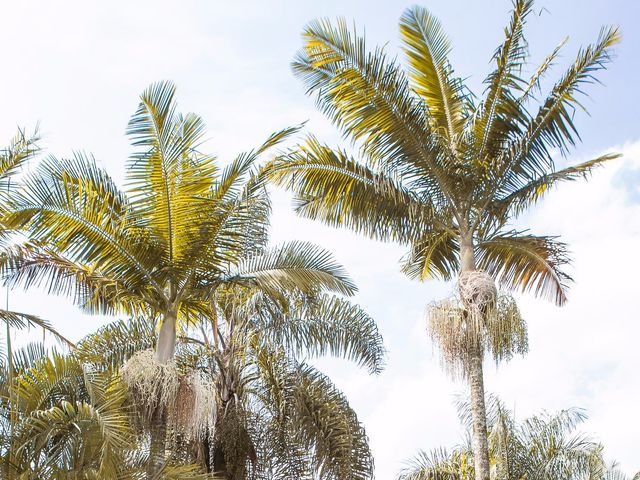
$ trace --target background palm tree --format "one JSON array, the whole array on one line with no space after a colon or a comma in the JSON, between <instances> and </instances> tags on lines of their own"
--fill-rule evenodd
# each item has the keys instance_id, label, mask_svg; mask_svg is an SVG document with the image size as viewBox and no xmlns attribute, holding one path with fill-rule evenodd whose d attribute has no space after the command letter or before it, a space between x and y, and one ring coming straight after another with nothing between
<instances>
[{"instance_id":1,"label":"background palm tree","mask_svg":"<svg viewBox=\"0 0 640 480\"><path fill-rule=\"evenodd\" d=\"M15 191L11 183L12 176L17 173L34 157L40 152L38 144L40 137L37 130L30 136L25 131L21 130L14 136L9 145L0 151L0 247L6 246L11 239L12 231L3 223L7 205ZM34 327L38 327L53 334L54 338L67 344L70 343L54 329L49 322L33 315L8 310L8 293L7 293L5 309L0 308L0 319L5 325L4 333L5 337L5 346L4 357L9 374L13 369L13 361L11 337L11 328L23 329Z\"/></svg>"},{"instance_id":2,"label":"background palm tree","mask_svg":"<svg viewBox=\"0 0 640 480\"><path fill-rule=\"evenodd\" d=\"M50 292L71 296L85 311L140 316L157 320L159 332L155 348L155 363L148 381L161 380L166 365L173 359L178 329L203 317L217 319L213 300L218 289L226 285L246 285L279 295L284 291L305 294L326 291L349 295L356 290L342 268L323 250L304 243L291 243L272 251L267 250L267 231L270 206L262 178L255 172L254 163L259 156L297 130L287 129L272 135L257 149L241 154L222 169L214 158L199 151L204 133L204 123L196 114L182 115L176 112L175 88L170 82L151 85L142 95L140 105L129 123L128 132L136 149L128 162L126 191L121 191L107 173L89 156L77 154L71 159L45 159L11 196L4 218L5 224L28 235L29 241L8 247L2 259L1 267L9 285L44 285ZM148 470L151 477L158 471L164 448L165 411L156 414L157 444Z\"/></svg>"},{"instance_id":3,"label":"background palm tree","mask_svg":"<svg viewBox=\"0 0 640 480\"><path fill-rule=\"evenodd\" d=\"M499 359L525 349L524 325L514 309L508 316L500 314L493 277L502 287L526 290L564 304L569 276L561 269L568 261L565 245L548 236L538 236L514 229L511 222L558 182L583 178L596 167L618 156L609 154L556 171L554 152L566 155L579 137L572 119L584 88L611 60L611 47L620 40L616 28L603 28L596 43L580 50L574 62L538 103L542 81L563 45L559 45L527 79L523 75L528 53L522 29L534 3L529 0L516 0L504 40L493 55L494 69L486 78L482 98L475 97L456 75L449 61L450 43L438 20L422 7L407 8L400 21L400 33L407 66L405 70L381 48L369 51L364 40L344 22L314 21L303 31L304 47L292 64L295 72L317 98L318 106L350 140L367 162L361 162L310 137L301 147L268 166L270 179L295 191L296 211L304 217L318 219L330 225L346 227L377 239L398 241L411 247L402 269L412 278L425 279L433 277L449 280L459 273L459 298L431 310L441 316L431 319L433 337L440 342L446 363L469 381L473 410L474 427L475 473L479 480L490 478L486 437L482 359L486 349Z\"/></svg>"},{"instance_id":4,"label":"background palm tree","mask_svg":"<svg viewBox=\"0 0 640 480\"><path fill-rule=\"evenodd\" d=\"M579 409L564 410L554 414L543 413L518 422L513 413L494 397L488 400L488 439L492 480L517 480L526 478L532 480L576 480L581 479L604 480L627 479L614 465L607 465L604 459L602 445L576 430L585 419L585 414ZM475 478L472 444L468 441L450 451L444 449L420 453L398 477L402 480L469 480ZM470 408L468 402L462 402L459 409L460 417L470 437L471 433Z\"/></svg>"},{"instance_id":5,"label":"background palm tree","mask_svg":"<svg viewBox=\"0 0 640 480\"><path fill-rule=\"evenodd\" d=\"M103 479L136 480L146 478L145 473L150 451L142 438L137 435L126 388L116 368L97 368L96 357L88 358L81 349L66 354L48 350L41 344L30 344L14 352L14 374L10 377L6 361L0 367L0 468L4 479L52 480ZM158 479L183 479L194 480L210 478L199 465L185 462L180 458L170 458ZM153 339L153 326L148 323L133 322L131 330L143 331ZM81 340L82 346L89 340Z\"/></svg>"}]
</instances>

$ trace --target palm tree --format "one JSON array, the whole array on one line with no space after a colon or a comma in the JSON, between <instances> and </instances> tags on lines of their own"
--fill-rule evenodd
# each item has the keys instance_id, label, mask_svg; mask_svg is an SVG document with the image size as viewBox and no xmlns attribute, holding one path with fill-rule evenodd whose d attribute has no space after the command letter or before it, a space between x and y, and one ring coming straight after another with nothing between
<instances>
[{"instance_id":1,"label":"palm tree","mask_svg":"<svg viewBox=\"0 0 640 480\"><path fill-rule=\"evenodd\" d=\"M259 156L297 130L286 129L272 135L258 148L239 155L223 169L212 156L200 152L204 131L203 119L194 114L181 115L176 112L175 88L171 83L161 82L150 86L142 95L138 109L129 122L128 131L135 149L127 165L127 188L122 192L107 173L89 156L77 153L72 159L47 158L22 183L22 187L13 194L4 217L6 225L29 235L29 241L7 248L0 265L9 286L43 285L52 293L68 295L87 312L141 316L158 320L159 330L149 382L162 386L164 373L174 357L177 330L203 317L216 319L213 300L217 290L226 285L248 285L278 296L282 291L306 294L324 291L350 295L356 290L342 268L322 249L303 243L290 243L270 252L266 248L270 206L262 178L255 173L254 163ZM149 472L150 478L157 473L164 450L166 411L150 412L156 422Z\"/></svg>"},{"instance_id":2,"label":"palm tree","mask_svg":"<svg viewBox=\"0 0 640 480\"><path fill-rule=\"evenodd\" d=\"M0 367L0 471L3 479L63 480L112 478L122 480L138 480L144 478L149 451L136 435L127 398L127 390L116 368L95 369L80 349L67 354L46 350L42 344L30 344L14 352L12 378L6 361ZM193 480L209 478L198 465L173 461L166 464L160 478L167 480L177 478ZM147 325L146 332L152 336L153 328Z\"/></svg>"},{"instance_id":3,"label":"palm tree","mask_svg":"<svg viewBox=\"0 0 640 480\"><path fill-rule=\"evenodd\" d=\"M178 458L186 464L197 463L219 477L238 480L246 478L285 479L372 478L373 463L364 429L344 396L327 377L303 359L328 354L349 359L375 373L381 370L384 353L382 340L372 319L358 307L338 297L321 293L304 295L283 292L279 299L251 285L234 285L219 289L214 298L217 320L209 318L188 329L180 336L176 356L177 369L197 369L214 385L216 402L215 425L201 438L188 438L175 430L166 436L173 459ZM122 374L126 378L135 359L147 355L154 342L153 331L146 321L112 323L78 343L77 354L91 365L91 370L104 371L124 365ZM196 401L187 391L178 393L175 402L181 405Z\"/></svg>"},{"instance_id":4,"label":"palm tree","mask_svg":"<svg viewBox=\"0 0 640 480\"><path fill-rule=\"evenodd\" d=\"M6 206L14 192L11 183L11 178L31 159L38 154L40 150L38 144L40 137L36 130L32 135L27 135L24 130L20 130L12 139L9 146L0 151L0 247L6 246L11 239L12 232L4 223L4 215L6 211ZM23 329L34 327L38 327L53 334L54 338L64 343L70 343L54 329L49 322L36 316L8 310L8 296L6 309L0 308L0 319L5 325L6 346L5 357L7 361L7 368L10 373L13 369L12 361L11 328Z\"/></svg>"},{"instance_id":5,"label":"palm tree","mask_svg":"<svg viewBox=\"0 0 640 480\"><path fill-rule=\"evenodd\" d=\"M494 277L504 288L528 291L564 304L569 276L561 269L568 261L565 245L552 237L535 235L514 229L511 222L559 182L585 177L596 167L617 157L609 154L556 171L554 152L566 156L579 137L572 118L585 85L596 81L596 74L611 61L611 48L620 40L617 28L603 28L596 43L580 50L575 60L539 103L541 81L559 54L561 43L528 78L522 77L528 54L523 29L532 8L531 0L516 0L503 42L493 55L494 69L486 78L484 94L479 101L456 75L448 59L451 46L439 22L424 8L417 6L406 9L400 21L400 34L408 68L404 69L380 47L369 52L363 39L344 22L314 21L303 30L304 45L292 67L317 100L317 104L359 151L364 163L339 149L332 149L312 137L291 154L272 162L267 171L272 180L295 191L297 213L304 217L347 228L384 241L395 241L411 246L402 268L408 276L422 280L433 277L449 280L459 273L459 298L432 310L446 315L431 322L436 340L442 340L444 360L451 360L453 352L463 355L452 366L468 380L473 407L476 472L478 480L489 479L482 360L486 349L498 359L524 349L523 324L515 310L501 316L496 310ZM453 339L441 327L443 317L451 318L456 327L447 328ZM494 343L498 332L506 336Z\"/></svg>"},{"instance_id":6,"label":"palm tree","mask_svg":"<svg viewBox=\"0 0 640 480\"><path fill-rule=\"evenodd\" d=\"M499 400L492 397L489 401L488 425L489 429L488 439L492 480L577 480L581 479L606 480L625 477L615 466L607 465L603 457L603 446L576 430L586 417L583 411L576 409L563 410L555 414L542 413L517 423L512 412L506 409ZM399 480L469 480L474 479L473 450L469 441L449 451L443 449L419 453L399 475ZM463 402L460 410L461 420L471 434L469 402Z\"/></svg>"}]
</instances>

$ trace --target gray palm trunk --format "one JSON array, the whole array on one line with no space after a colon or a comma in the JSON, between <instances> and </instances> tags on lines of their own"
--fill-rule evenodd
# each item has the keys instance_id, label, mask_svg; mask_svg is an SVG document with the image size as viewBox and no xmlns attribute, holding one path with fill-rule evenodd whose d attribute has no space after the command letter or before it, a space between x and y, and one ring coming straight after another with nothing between
<instances>
[{"instance_id":1,"label":"gray palm trunk","mask_svg":"<svg viewBox=\"0 0 640 480\"><path fill-rule=\"evenodd\" d=\"M165 454L166 442L166 418L163 414L158 416L151 426L150 433L150 456L147 468L147 479L156 479L163 467ZM177 312L170 310L164 314L163 322L158 333L156 348L156 361L160 364L164 365L171 361L175 353Z\"/></svg>"},{"instance_id":2,"label":"gray palm trunk","mask_svg":"<svg viewBox=\"0 0 640 480\"><path fill-rule=\"evenodd\" d=\"M156 349L156 359L158 363L165 364L172 360L175 352L176 338L176 330L177 312L169 310L164 316L162 325L158 334Z\"/></svg>"},{"instance_id":3,"label":"gray palm trunk","mask_svg":"<svg viewBox=\"0 0 640 480\"><path fill-rule=\"evenodd\" d=\"M467 377L469 382L472 423L472 438L476 480L489 480L490 476L489 458L487 433L485 397L482 361L483 357L479 339L477 345L468 354ZM476 270L475 258L472 235L468 234L460 236L460 273L474 271Z\"/></svg>"}]
</instances>

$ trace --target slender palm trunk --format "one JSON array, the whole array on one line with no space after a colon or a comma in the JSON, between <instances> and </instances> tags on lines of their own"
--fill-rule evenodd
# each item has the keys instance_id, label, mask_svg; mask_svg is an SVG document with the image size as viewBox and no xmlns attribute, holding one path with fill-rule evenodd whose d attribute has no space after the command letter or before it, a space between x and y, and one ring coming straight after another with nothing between
<instances>
[{"instance_id":1,"label":"slender palm trunk","mask_svg":"<svg viewBox=\"0 0 640 480\"><path fill-rule=\"evenodd\" d=\"M490 476L489 458L487 434L485 397L481 348L479 342L470 352L467 370L470 392L472 423L472 437L476 480L489 480ZM465 235L460 238L461 273L476 270L472 235Z\"/></svg>"},{"instance_id":2,"label":"slender palm trunk","mask_svg":"<svg viewBox=\"0 0 640 480\"><path fill-rule=\"evenodd\" d=\"M177 314L173 311L169 311L165 315L158 335L156 349L156 360L161 364L165 364L170 361L174 357L176 341L176 326Z\"/></svg>"},{"instance_id":3,"label":"slender palm trunk","mask_svg":"<svg viewBox=\"0 0 640 480\"><path fill-rule=\"evenodd\" d=\"M150 433L150 455L147 467L147 479L156 479L163 466L166 444L166 415L163 413L159 413L151 426ZM176 312L170 310L164 316L158 335L156 347L156 361L161 364L165 364L172 360L175 352L176 336L176 324L177 316Z\"/></svg>"},{"instance_id":4,"label":"slender palm trunk","mask_svg":"<svg viewBox=\"0 0 640 480\"><path fill-rule=\"evenodd\" d=\"M152 423L150 431L150 437L149 460L147 466L147 480L155 480L158 476L163 467L166 447L166 417L163 415L156 419Z\"/></svg>"}]
</instances>

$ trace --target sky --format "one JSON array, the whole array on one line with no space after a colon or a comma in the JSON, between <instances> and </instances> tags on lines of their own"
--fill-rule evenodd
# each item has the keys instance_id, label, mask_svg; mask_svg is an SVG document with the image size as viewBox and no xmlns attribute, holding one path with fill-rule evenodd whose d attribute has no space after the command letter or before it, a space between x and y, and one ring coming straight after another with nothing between
<instances>
[{"instance_id":1,"label":"sky","mask_svg":"<svg viewBox=\"0 0 640 480\"><path fill-rule=\"evenodd\" d=\"M344 17L365 31L370 46L386 44L390 52L398 52L398 19L411 0L363 1L149 1L0 2L2 79L0 94L0 143L7 143L18 126L31 129L39 122L46 153L65 156L77 150L89 152L122 184L129 145L123 131L142 91L151 82L166 79L176 82L181 111L195 111L207 121L209 140L204 148L224 161L259 144L270 132L308 120L305 130L334 145L347 145L318 111L290 69L290 61L301 44L300 31L311 19ZM498 368L487 362L486 391L499 395L521 418L546 410L581 407L590 415L582 430L605 444L607 458L618 461L627 474L640 470L640 388L637 308L640 232L640 98L636 89L640 70L640 1L539 0L526 30L533 64L540 60L567 35L570 40L555 71L556 78L581 45L595 40L601 25L618 24L624 36L613 65L599 77L603 85L589 85L588 115L578 113L576 119L583 141L565 161L572 164L611 151L623 153L623 158L597 171L589 181L563 184L517 223L538 233L558 235L570 245L574 261L570 271L574 279L568 305L561 308L525 295L517 298L529 325L530 353ZM326 247L344 264L360 288L355 300L377 320L388 350L387 369L375 377L336 359L316 362L346 393L367 430L375 458L377 479L390 479L419 450L454 445L462 439L453 402L465 385L452 382L441 370L425 330L425 308L430 302L449 296L454 286L440 282L413 283L400 274L398 262L404 250L295 217L287 192L273 190L272 241L309 240ZM440 18L454 45L452 59L455 70L478 93L507 21L510 1L429 0L420 2ZM35 291L10 293L10 308L44 316L71 339L78 339L109 319L83 315L66 299Z\"/></svg>"}]
</instances>

